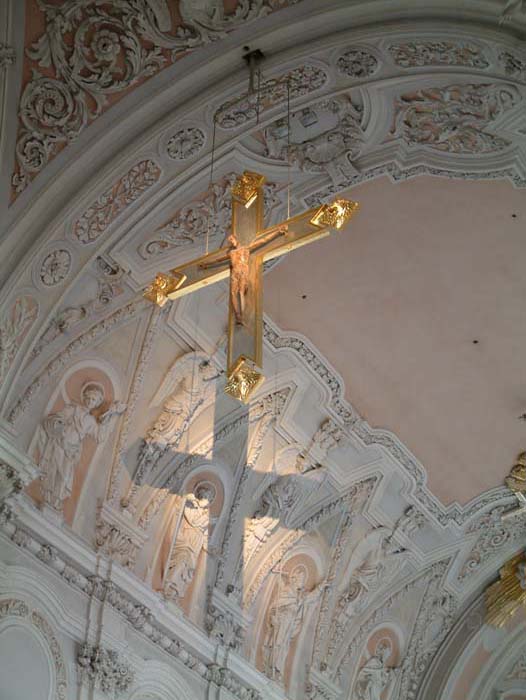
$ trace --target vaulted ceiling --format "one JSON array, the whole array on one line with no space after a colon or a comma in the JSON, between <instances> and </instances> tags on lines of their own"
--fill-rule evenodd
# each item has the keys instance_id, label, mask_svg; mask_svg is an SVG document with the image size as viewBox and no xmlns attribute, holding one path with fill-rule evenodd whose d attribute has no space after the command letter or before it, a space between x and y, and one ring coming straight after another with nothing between
<instances>
[{"instance_id":1,"label":"vaulted ceiling","mask_svg":"<svg viewBox=\"0 0 526 700\"><path fill-rule=\"evenodd\" d=\"M12 599L13 581L57 621L45 628L46 643L78 665L81 680L93 682L95 651L79 643L94 639L129 658L125 697L165 697L152 678L179 674L195 698L211 683L235 698L407 699L522 698L526 620L521 612L498 633L484 625L484 590L504 562L524 548L526 520L500 520L518 499L503 483L525 443L526 380L521 361L525 344L526 22L521 3L387 0L235 0L194 2L162 0L31 0L0 3L1 222L0 439L3 495L24 488L0 513L0 555L8 564L0 579L0 615L36 619L29 603ZM341 195L360 202L360 210L345 228L270 265L264 276L264 382L246 409L223 394L227 284L215 285L160 309L141 296L152 277L223 243L231 221L231 183L245 169L265 174L265 218L270 225ZM259 94L249 94L245 47L263 50ZM82 606L86 594L113 611L99 625ZM76 624L54 600L57 585L80 615ZM60 673L61 655L54 671L68 699L75 689Z\"/></svg>"}]
</instances>

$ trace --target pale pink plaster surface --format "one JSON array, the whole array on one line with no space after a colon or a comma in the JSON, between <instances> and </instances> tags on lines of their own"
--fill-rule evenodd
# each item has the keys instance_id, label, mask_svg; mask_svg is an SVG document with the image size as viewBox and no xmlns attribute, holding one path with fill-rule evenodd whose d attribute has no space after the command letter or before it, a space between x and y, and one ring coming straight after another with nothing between
<instances>
[{"instance_id":1,"label":"pale pink plaster surface","mask_svg":"<svg viewBox=\"0 0 526 700\"><path fill-rule=\"evenodd\" d=\"M506 182L472 182L423 177L396 185L384 178L359 186L346 195L360 202L361 209L346 230L293 252L265 278L265 311L284 329L305 334L340 372L345 382L347 397L373 426L391 429L421 461L428 471L430 488L445 504L455 500L465 502L487 489L500 485L526 441L526 426L516 418L526 410L526 374L523 355L526 344L526 198L523 190L516 190Z\"/></svg>"}]
</instances>

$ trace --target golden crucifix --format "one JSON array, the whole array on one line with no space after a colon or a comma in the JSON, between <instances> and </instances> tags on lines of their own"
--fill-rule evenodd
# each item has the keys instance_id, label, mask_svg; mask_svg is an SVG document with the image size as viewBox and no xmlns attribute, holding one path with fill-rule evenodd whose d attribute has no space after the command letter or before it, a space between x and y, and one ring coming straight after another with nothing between
<instances>
[{"instance_id":1,"label":"golden crucifix","mask_svg":"<svg viewBox=\"0 0 526 700\"><path fill-rule=\"evenodd\" d=\"M330 204L320 206L267 229L263 229L264 176L246 170L232 185L232 227L225 246L216 251L180 266L166 273L159 273L152 284L145 290L144 296L162 307L165 303L230 276L230 289L226 393L245 403L264 378L262 372L262 339L263 325L262 302L262 273L263 263L301 246L329 235L331 228L339 229L349 220L358 206L355 202L339 199Z\"/></svg>"}]
</instances>

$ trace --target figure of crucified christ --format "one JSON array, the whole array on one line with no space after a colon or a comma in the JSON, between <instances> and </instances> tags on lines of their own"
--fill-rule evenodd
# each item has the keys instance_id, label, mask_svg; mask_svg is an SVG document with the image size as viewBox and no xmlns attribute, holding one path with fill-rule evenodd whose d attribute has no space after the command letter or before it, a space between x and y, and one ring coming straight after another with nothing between
<instances>
[{"instance_id":1,"label":"figure of crucified christ","mask_svg":"<svg viewBox=\"0 0 526 700\"><path fill-rule=\"evenodd\" d=\"M221 263L228 259L230 260L231 275L230 282L230 297L236 324L243 325L244 321L245 301L249 288L249 262L251 253L278 237L287 233L288 229L287 225L283 225L278 228L256 239L250 245L241 245L233 232L227 239L229 246L227 252L209 262L202 263L202 267L208 268Z\"/></svg>"}]
</instances>

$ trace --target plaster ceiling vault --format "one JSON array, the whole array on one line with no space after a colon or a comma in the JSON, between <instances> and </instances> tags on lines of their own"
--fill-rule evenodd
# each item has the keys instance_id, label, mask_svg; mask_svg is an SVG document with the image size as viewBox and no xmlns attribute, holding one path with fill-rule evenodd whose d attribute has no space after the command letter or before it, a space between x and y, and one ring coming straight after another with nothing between
<instances>
[{"instance_id":1,"label":"plaster ceiling vault","mask_svg":"<svg viewBox=\"0 0 526 700\"><path fill-rule=\"evenodd\" d=\"M518 499L503 483L525 445L526 377L521 363L525 341L526 19L523 3L497 0L294 0L66 0L0 0L0 321L0 649L0 691L14 697L129 699L202 698L345 700L482 700L526 698L526 622L523 608L499 631L485 623L485 590L526 543L526 518L501 519ZM223 394L227 284L214 285L159 309L140 294L153 276L201 254L208 229L211 247L221 246L231 218L231 182L244 168L266 174L265 219L272 225L288 214L287 82L291 99L290 167L292 215L341 195L360 201L361 210L344 230L269 265L265 275L264 367L267 379L247 408ZM245 45L264 51L259 121L242 54ZM216 124L213 182L209 182L214 120Z\"/></svg>"}]
</instances>

